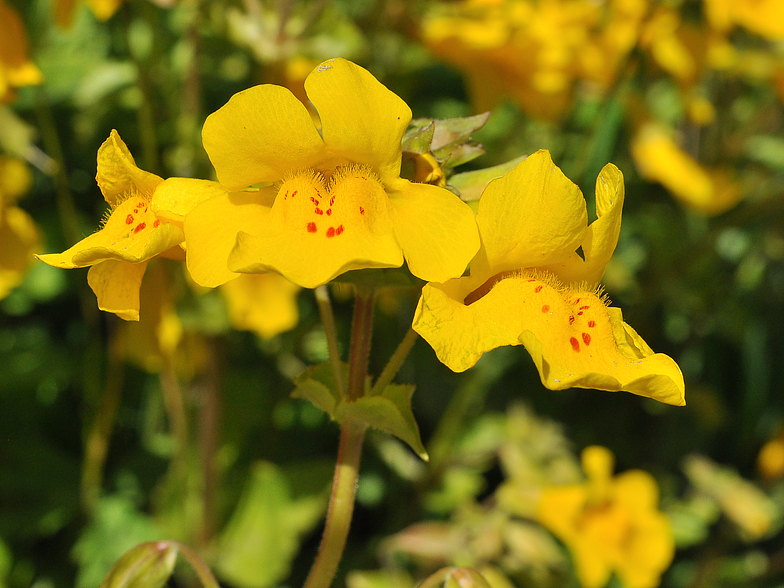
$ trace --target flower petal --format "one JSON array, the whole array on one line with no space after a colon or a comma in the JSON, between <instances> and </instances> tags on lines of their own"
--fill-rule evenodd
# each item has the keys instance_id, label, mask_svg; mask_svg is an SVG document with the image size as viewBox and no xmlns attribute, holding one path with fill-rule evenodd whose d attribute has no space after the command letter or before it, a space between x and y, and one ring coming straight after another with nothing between
<instances>
[{"instance_id":1,"label":"flower petal","mask_svg":"<svg viewBox=\"0 0 784 588\"><path fill-rule=\"evenodd\" d=\"M565 284L578 284L582 282L593 285L599 283L616 247L620 233L622 209L625 195L623 176L619 169L612 164L607 164L602 170L596 181L596 209L598 218L587 229L581 245L584 258L574 252L565 262L544 268L556 274Z\"/></svg>"},{"instance_id":2,"label":"flower petal","mask_svg":"<svg viewBox=\"0 0 784 588\"><path fill-rule=\"evenodd\" d=\"M552 390L581 387L615 391L623 390L675 405L684 405L684 385L682 375L676 363L666 355L654 353L622 319L619 309L606 307L595 292L562 287L551 275L525 272L517 275L500 279L488 293L469 305L463 303L465 292L458 280L442 285L426 285L415 315L414 328L434 349L440 360L455 371L462 371L472 366L485 351L504 345L524 344L534 360L544 385Z\"/></svg>"},{"instance_id":3,"label":"flower petal","mask_svg":"<svg viewBox=\"0 0 784 588\"><path fill-rule=\"evenodd\" d=\"M411 111L404 101L379 82L365 69L341 58L326 60L314 70L305 81L305 89L320 117L324 142L331 152L352 161L369 165L379 174L384 182L399 177L402 152L402 137L411 119Z\"/></svg>"},{"instance_id":4,"label":"flower petal","mask_svg":"<svg viewBox=\"0 0 784 588\"><path fill-rule=\"evenodd\" d=\"M62 253L36 256L41 260L55 267L68 268L83 267L111 259L137 263L144 262L184 241L184 235L181 229L175 225L159 221L152 212L146 199L139 197L135 197L124 201L115 208L102 228Z\"/></svg>"},{"instance_id":5,"label":"flower petal","mask_svg":"<svg viewBox=\"0 0 784 588\"><path fill-rule=\"evenodd\" d=\"M550 265L564 260L571 256L582 243L587 228L587 214L584 198L578 187L568 179L552 161L549 152L542 150L527 158L506 175L491 182L481 197L477 214L477 222L482 239L483 246L476 264L472 264L472 273L478 270L490 275L507 270Z\"/></svg>"},{"instance_id":6,"label":"flower petal","mask_svg":"<svg viewBox=\"0 0 784 588\"><path fill-rule=\"evenodd\" d=\"M391 202L395 236L402 249L411 273L426 281L442 282L460 276L479 248L479 236L474 214L470 207L449 191L432 185L413 183L403 180L395 185L399 189L389 194Z\"/></svg>"},{"instance_id":7,"label":"flower petal","mask_svg":"<svg viewBox=\"0 0 784 588\"><path fill-rule=\"evenodd\" d=\"M263 230L267 223L274 192L270 187L256 192L248 192L224 193L211 197L195 207L185 218L184 227L187 249L187 268L194 281L200 285L207 287L216 287L238 276L238 274L228 269L227 261L236 241L238 233L242 231L255 233Z\"/></svg>"},{"instance_id":8,"label":"flower petal","mask_svg":"<svg viewBox=\"0 0 784 588\"><path fill-rule=\"evenodd\" d=\"M254 331L261 338L268 339L293 328L298 322L297 294L300 288L275 272L265 274L245 274L234 280L228 282L221 287L221 291L226 299L230 321L235 328Z\"/></svg>"},{"instance_id":9,"label":"flower petal","mask_svg":"<svg viewBox=\"0 0 784 588\"><path fill-rule=\"evenodd\" d=\"M113 313L125 320L139 321L139 292L148 261L137 263L130 263L126 261L109 260L93 265L88 272L88 283L96 296L100 310Z\"/></svg>"},{"instance_id":10,"label":"flower petal","mask_svg":"<svg viewBox=\"0 0 784 588\"><path fill-rule=\"evenodd\" d=\"M97 169L96 180L107 202L114 206L124 196L136 192L150 197L158 184L164 181L159 176L145 171L137 167L132 155L116 130L112 130L109 137L99 148L97 156Z\"/></svg>"},{"instance_id":11,"label":"flower petal","mask_svg":"<svg viewBox=\"0 0 784 588\"><path fill-rule=\"evenodd\" d=\"M288 89L273 85L259 85L235 94L226 105L206 118L202 134L204 147L216 171L219 182L231 190L237 190L262 182L272 182L280 180L288 170L311 167L327 157L325 146L306 108Z\"/></svg>"},{"instance_id":12,"label":"flower petal","mask_svg":"<svg viewBox=\"0 0 784 588\"><path fill-rule=\"evenodd\" d=\"M216 182L205 180L182 178L170 178L165 180L156 188L151 201L151 209L159 219L172 223L182 228L185 216L198 204L210 198L227 193L226 189Z\"/></svg>"},{"instance_id":13,"label":"flower petal","mask_svg":"<svg viewBox=\"0 0 784 588\"><path fill-rule=\"evenodd\" d=\"M14 207L10 207L0 212L0 300L4 297L23 280L24 274L33 258L33 251L39 246L40 238L39 232L32 218L24 210Z\"/></svg>"}]
</instances>

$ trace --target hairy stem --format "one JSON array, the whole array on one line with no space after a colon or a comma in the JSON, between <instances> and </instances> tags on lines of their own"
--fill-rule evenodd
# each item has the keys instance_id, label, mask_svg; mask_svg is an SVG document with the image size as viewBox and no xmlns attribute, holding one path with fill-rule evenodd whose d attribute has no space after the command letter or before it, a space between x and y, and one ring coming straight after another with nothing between
<instances>
[{"instance_id":1,"label":"hairy stem","mask_svg":"<svg viewBox=\"0 0 784 588\"><path fill-rule=\"evenodd\" d=\"M353 513L363 441L366 427L352 422L345 422L341 427L341 435L337 461L325 527L317 557L304 584L304 588L329 588L337 571L345 546Z\"/></svg>"}]
</instances>

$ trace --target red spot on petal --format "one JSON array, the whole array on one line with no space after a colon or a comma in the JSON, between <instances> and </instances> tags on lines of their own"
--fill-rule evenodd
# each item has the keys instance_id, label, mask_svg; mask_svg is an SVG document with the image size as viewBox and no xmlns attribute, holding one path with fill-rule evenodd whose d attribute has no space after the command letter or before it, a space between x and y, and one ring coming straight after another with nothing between
<instances>
[{"instance_id":1,"label":"red spot on petal","mask_svg":"<svg viewBox=\"0 0 784 588\"><path fill-rule=\"evenodd\" d=\"M575 301L575 304L579 303L581 299L579 298L578 297Z\"/></svg>"},{"instance_id":2,"label":"red spot on petal","mask_svg":"<svg viewBox=\"0 0 784 588\"><path fill-rule=\"evenodd\" d=\"M290 195L293 197L297 195L298 191L296 190Z\"/></svg>"},{"instance_id":3,"label":"red spot on petal","mask_svg":"<svg viewBox=\"0 0 784 588\"><path fill-rule=\"evenodd\" d=\"M594 328L596 324L595 321L591 320L589 321L588 322L588 327L593 328Z\"/></svg>"},{"instance_id":4,"label":"red spot on petal","mask_svg":"<svg viewBox=\"0 0 784 588\"><path fill-rule=\"evenodd\" d=\"M134 220L134 219L133 215L129 214L128 214L125 221L127 225L128 224L132 224Z\"/></svg>"},{"instance_id":5,"label":"red spot on petal","mask_svg":"<svg viewBox=\"0 0 784 588\"><path fill-rule=\"evenodd\" d=\"M314 211L316 215L324 215L323 210L317 207Z\"/></svg>"},{"instance_id":6,"label":"red spot on petal","mask_svg":"<svg viewBox=\"0 0 784 588\"><path fill-rule=\"evenodd\" d=\"M587 346L589 345L591 341L591 337L590 334L586 333L582 333L582 339L585 345Z\"/></svg>"},{"instance_id":7,"label":"red spot on petal","mask_svg":"<svg viewBox=\"0 0 784 588\"><path fill-rule=\"evenodd\" d=\"M330 227L327 229L326 236L329 238L331 238L335 236L335 231L334 227Z\"/></svg>"},{"instance_id":8,"label":"red spot on petal","mask_svg":"<svg viewBox=\"0 0 784 588\"><path fill-rule=\"evenodd\" d=\"M588 309L591 307L587 305L585 305L580 307L579 306L579 310L583 310Z\"/></svg>"},{"instance_id":9,"label":"red spot on petal","mask_svg":"<svg viewBox=\"0 0 784 588\"><path fill-rule=\"evenodd\" d=\"M320 204L319 203L319 202L316 198L312 197L310 197L311 202L316 205Z\"/></svg>"},{"instance_id":10,"label":"red spot on petal","mask_svg":"<svg viewBox=\"0 0 784 588\"><path fill-rule=\"evenodd\" d=\"M316 192L320 200L321 196L320 191L317 189L315 189Z\"/></svg>"},{"instance_id":11,"label":"red spot on petal","mask_svg":"<svg viewBox=\"0 0 784 588\"><path fill-rule=\"evenodd\" d=\"M343 225L339 225L336 229L335 232L335 236L339 235L343 233L344 229Z\"/></svg>"},{"instance_id":12,"label":"red spot on petal","mask_svg":"<svg viewBox=\"0 0 784 588\"><path fill-rule=\"evenodd\" d=\"M530 282L534 282L537 280L533 279L530 279L526 281Z\"/></svg>"},{"instance_id":13,"label":"red spot on petal","mask_svg":"<svg viewBox=\"0 0 784 588\"><path fill-rule=\"evenodd\" d=\"M360 205L359 210L360 214L363 215L365 214L365 211L363 207L361 206Z\"/></svg>"},{"instance_id":14,"label":"red spot on petal","mask_svg":"<svg viewBox=\"0 0 784 588\"><path fill-rule=\"evenodd\" d=\"M307 224L307 231L310 233L314 233L318 230L317 229L316 223L312 222L311 222Z\"/></svg>"},{"instance_id":15,"label":"red spot on petal","mask_svg":"<svg viewBox=\"0 0 784 588\"><path fill-rule=\"evenodd\" d=\"M331 209L327 209L326 212L326 213L329 217L330 215L331 217L332 211Z\"/></svg>"},{"instance_id":16,"label":"red spot on petal","mask_svg":"<svg viewBox=\"0 0 784 588\"><path fill-rule=\"evenodd\" d=\"M569 317L569 324L571 325L573 324L575 320L575 316L573 315Z\"/></svg>"},{"instance_id":17,"label":"red spot on petal","mask_svg":"<svg viewBox=\"0 0 784 588\"><path fill-rule=\"evenodd\" d=\"M545 313L549 312L550 308L549 305L543 305L541 309L542 312Z\"/></svg>"},{"instance_id":18,"label":"red spot on petal","mask_svg":"<svg viewBox=\"0 0 784 588\"><path fill-rule=\"evenodd\" d=\"M146 228L146 223L142 222L134 228L134 234L135 234Z\"/></svg>"},{"instance_id":19,"label":"red spot on petal","mask_svg":"<svg viewBox=\"0 0 784 588\"><path fill-rule=\"evenodd\" d=\"M579 316L583 315L584 313L584 311L580 311L576 314Z\"/></svg>"},{"instance_id":20,"label":"red spot on petal","mask_svg":"<svg viewBox=\"0 0 784 588\"><path fill-rule=\"evenodd\" d=\"M331 206L335 205L334 204L335 198L333 195L330 199L329 204Z\"/></svg>"},{"instance_id":21,"label":"red spot on petal","mask_svg":"<svg viewBox=\"0 0 784 588\"><path fill-rule=\"evenodd\" d=\"M160 220L155 220L153 224L153 228L157 228L160 224Z\"/></svg>"},{"instance_id":22,"label":"red spot on petal","mask_svg":"<svg viewBox=\"0 0 784 588\"><path fill-rule=\"evenodd\" d=\"M134 214L138 214L138 208L136 208L133 210Z\"/></svg>"},{"instance_id":23,"label":"red spot on petal","mask_svg":"<svg viewBox=\"0 0 784 588\"><path fill-rule=\"evenodd\" d=\"M572 347L575 352L579 352L580 350L579 342L578 341L575 337L571 337L570 339L570 343Z\"/></svg>"},{"instance_id":24,"label":"red spot on petal","mask_svg":"<svg viewBox=\"0 0 784 588\"><path fill-rule=\"evenodd\" d=\"M535 292L538 293L544 288L542 287L544 286L540 285L535 288Z\"/></svg>"}]
</instances>

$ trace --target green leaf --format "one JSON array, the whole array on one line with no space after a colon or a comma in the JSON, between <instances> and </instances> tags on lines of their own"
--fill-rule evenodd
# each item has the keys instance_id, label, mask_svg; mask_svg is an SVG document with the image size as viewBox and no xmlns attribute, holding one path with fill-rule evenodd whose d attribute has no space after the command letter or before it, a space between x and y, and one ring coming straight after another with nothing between
<instances>
[{"instance_id":1,"label":"green leaf","mask_svg":"<svg viewBox=\"0 0 784 588\"><path fill-rule=\"evenodd\" d=\"M481 146L475 143L464 143L456 146L448 146L435 152L434 155L442 162L441 167L446 170L453 168L468 162L482 155L487 152Z\"/></svg>"},{"instance_id":2,"label":"green leaf","mask_svg":"<svg viewBox=\"0 0 784 588\"><path fill-rule=\"evenodd\" d=\"M437 151L451 145L456 145L464 143L469 139L472 134L484 126L487 122L490 116L490 112L486 112L475 116L438 120L435 121L435 129L431 147L434 154L438 157Z\"/></svg>"},{"instance_id":3,"label":"green leaf","mask_svg":"<svg viewBox=\"0 0 784 588\"><path fill-rule=\"evenodd\" d=\"M342 422L347 419L381 430L399 438L406 443L424 460L428 461L428 455L421 441L419 430L411 408L411 397L414 391L414 385L389 384L380 395L362 397L354 402L344 401L338 407L336 413L336 420Z\"/></svg>"},{"instance_id":4,"label":"green leaf","mask_svg":"<svg viewBox=\"0 0 784 588\"><path fill-rule=\"evenodd\" d=\"M428 125L407 132L403 139L402 146L404 152L411 152L421 154L430 153L435 130L436 126L435 121L431 121Z\"/></svg>"},{"instance_id":5,"label":"green leaf","mask_svg":"<svg viewBox=\"0 0 784 588\"><path fill-rule=\"evenodd\" d=\"M177 557L177 547L165 541L142 543L129 551L117 561L101 584L99 588L162 588L166 583L173 572Z\"/></svg>"},{"instance_id":6,"label":"green leaf","mask_svg":"<svg viewBox=\"0 0 784 588\"><path fill-rule=\"evenodd\" d=\"M461 198L465 201L474 201L478 200L486 187L491 181L504 175L513 169L518 164L528 156L524 155L498 165L484 169L456 174L450 178L449 183L459 191Z\"/></svg>"},{"instance_id":7,"label":"green leaf","mask_svg":"<svg viewBox=\"0 0 784 588\"><path fill-rule=\"evenodd\" d=\"M322 517L326 507L328 485L324 485L318 493L307 495L294 499L289 481L276 465L266 462L259 462L254 467L238 506L218 542L218 548L215 560L217 572L225 581L240 588L264 588L275 585L289 575L292 561L298 552L303 534L312 529Z\"/></svg>"},{"instance_id":8,"label":"green leaf","mask_svg":"<svg viewBox=\"0 0 784 588\"><path fill-rule=\"evenodd\" d=\"M325 362L309 368L294 380L296 388L291 393L291 397L307 400L326 413L334 420L336 409L341 397L336 385L332 368L330 362ZM347 379L347 368L344 363L344 374Z\"/></svg>"}]
</instances>

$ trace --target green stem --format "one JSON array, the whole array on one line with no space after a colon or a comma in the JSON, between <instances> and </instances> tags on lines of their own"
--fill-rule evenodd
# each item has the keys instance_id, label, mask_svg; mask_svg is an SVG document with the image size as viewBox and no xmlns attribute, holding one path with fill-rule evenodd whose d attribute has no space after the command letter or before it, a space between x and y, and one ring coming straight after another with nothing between
<instances>
[{"instance_id":1,"label":"green stem","mask_svg":"<svg viewBox=\"0 0 784 588\"><path fill-rule=\"evenodd\" d=\"M380 394L392 381L410 352L418 338L418 334L412 329L409 330L401 342L378 378L372 389L368 395L372 396Z\"/></svg>"},{"instance_id":2,"label":"green stem","mask_svg":"<svg viewBox=\"0 0 784 588\"><path fill-rule=\"evenodd\" d=\"M338 455L325 527L317 557L304 584L304 588L328 588L332 583L344 550L353 513L365 427L349 421L342 424Z\"/></svg>"},{"instance_id":3,"label":"green stem","mask_svg":"<svg viewBox=\"0 0 784 588\"><path fill-rule=\"evenodd\" d=\"M323 535L316 559L304 584L304 588L329 588L337 571L346 543L353 514L362 448L366 426L352 421L344 421L341 425L341 435L329 506ZM364 396L373 323L374 289L357 286L349 360L348 401L354 401Z\"/></svg>"},{"instance_id":4,"label":"green stem","mask_svg":"<svg viewBox=\"0 0 784 588\"><path fill-rule=\"evenodd\" d=\"M207 565L203 561L195 551L186 545L176 541L169 541L168 543L177 547L179 554L189 563L196 573L204 588L221 588Z\"/></svg>"},{"instance_id":5,"label":"green stem","mask_svg":"<svg viewBox=\"0 0 784 588\"><path fill-rule=\"evenodd\" d=\"M373 310L375 298L375 289L356 285L355 307L352 328L352 334L349 355L348 401L354 401L364 396L368 362L372 332Z\"/></svg>"},{"instance_id":6,"label":"green stem","mask_svg":"<svg viewBox=\"0 0 784 588\"><path fill-rule=\"evenodd\" d=\"M327 342L329 359L333 370L333 375L338 389L342 396L346 393L343 382L343 373L339 353L337 335L333 311L330 301L328 290L326 284L315 288L315 295L319 310Z\"/></svg>"}]
</instances>

